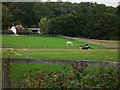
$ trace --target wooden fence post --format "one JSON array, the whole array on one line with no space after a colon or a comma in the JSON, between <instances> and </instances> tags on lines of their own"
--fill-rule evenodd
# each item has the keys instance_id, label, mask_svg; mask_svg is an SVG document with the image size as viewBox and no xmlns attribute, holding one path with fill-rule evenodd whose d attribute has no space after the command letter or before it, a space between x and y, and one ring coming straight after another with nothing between
<instances>
[{"instance_id":1,"label":"wooden fence post","mask_svg":"<svg viewBox=\"0 0 120 90\"><path fill-rule=\"evenodd\" d=\"M82 61L76 61L74 65L76 68L83 72L85 67L87 67L88 66L86 62Z\"/></svg>"},{"instance_id":2,"label":"wooden fence post","mask_svg":"<svg viewBox=\"0 0 120 90\"><path fill-rule=\"evenodd\" d=\"M2 59L2 88L10 88L10 59Z\"/></svg>"}]
</instances>

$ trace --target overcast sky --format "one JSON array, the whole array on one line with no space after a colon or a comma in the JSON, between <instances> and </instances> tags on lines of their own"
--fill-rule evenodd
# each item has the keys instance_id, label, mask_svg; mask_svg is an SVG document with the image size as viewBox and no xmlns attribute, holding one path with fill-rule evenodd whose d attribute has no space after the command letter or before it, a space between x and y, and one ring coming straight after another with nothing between
<instances>
[{"instance_id":1,"label":"overcast sky","mask_svg":"<svg viewBox=\"0 0 120 90\"><path fill-rule=\"evenodd\" d=\"M77 2L75 3L86 2L97 2L99 4L104 4L108 6L114 6L114 7L118 6L118 3L120 0L61 0L65 2L66 1L73 2L71 3ZM35 2L41 1L39 0L2 0L3 3L4 2L12 2L10 1L15 2L19 1L17 2L23 2L28 1L26 2L31 2L31 1L33 2L37 1ZM46 1L48 0L40 0L42 1ZM56 0L50 0L53 1L58 1ZM1 1L1 0L0 0L0 1Z\"/></svg>"},{"instance_id":2,"label":"overcast sky","mask_svg":"<svg viewBox=\"0 0 120 90\"><path fill-rule=\"evenodd\" d=\"M118 3L120 0L61 0L64 1L69 1L74 3L74 2L78 3L83 2L97 2L98 4L102 4L101 3L106 5L109 6L114 6L114 7L118 6ZM58 1L56 0L50 0L53 1ZM45 1L47 0L43 0Z\"/></svg>"}]
</instances>

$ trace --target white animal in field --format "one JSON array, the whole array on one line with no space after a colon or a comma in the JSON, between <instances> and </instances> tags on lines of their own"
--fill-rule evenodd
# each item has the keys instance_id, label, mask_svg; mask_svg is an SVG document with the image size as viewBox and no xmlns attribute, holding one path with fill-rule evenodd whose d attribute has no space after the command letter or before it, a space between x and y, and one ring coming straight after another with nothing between
<instances>
[{"instance_id":1,"label":"white animal in field","mask_svg":"<svg viewBox=\"0 0 120 90\"><path fill-rule=\"evenodd\" d=\"M70 41L68 41L67 40L66 45L72 45L74 44Z\"/></svg>"}]
</instances>

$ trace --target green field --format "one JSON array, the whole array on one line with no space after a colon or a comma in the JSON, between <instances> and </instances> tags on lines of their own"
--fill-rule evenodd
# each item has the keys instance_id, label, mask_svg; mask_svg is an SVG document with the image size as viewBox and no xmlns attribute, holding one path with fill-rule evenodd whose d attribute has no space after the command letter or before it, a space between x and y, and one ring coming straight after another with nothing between
<instances>
[{"instance_id":1,"label":"green field","mask_svg":"<svg viewBox=\"0 0 120 90\"><path fill-rule=\"evenodd\" d=\"M80 45L83 45L81 46L85 45L85 42L83 42L72 40L65 39L57 37L44 37L32 36L34 37L30 36L3 36L2 39L2 47L5 48L72 48L70 49L75 48L79 48ZM95 49L97 48L101 49L102 48L106 48L104 47L90 44L91 48ZM67 41L71 41L73 42L73 46L69 45L68 47L66 44Z\"/></svg>"},{"instance_id":2,"label":"green field","mask_svg":"<svg viewBox=\"0 0 120 90\"><path fill-rule=\"evenodd\" d=\"M118 50L108 49L95 49L87 50L71 49L28 49L26 50L22 49L15 49L15 51L16 52L20 54L20 55L13 54L9 57L14 58L26 58L28 57L28 53L32 59L36 59L51 60L85 60L100 61L114 61L112 62L118 61ZM9 56L7 55L9 49L3 49L3 57L6 58ZM10 51L12 52L9 51L10 52L8 53L13 53L14 51Z\"/></svg>"},{"instance_id":3,"label":"green field","mask_svg":"<svg viewBox=\"0 0 120 90\"><path fill-rule=\"evenodd\" d=\"M33 59L51 60L84 60L101 61L101 62L104 61L117 62L118 60L118 50L112 49L108 49L102 46L95 45L91 44L90 45L92 49L90 50L80 50L79 47L81 45L85 45L85 42L78 41L65 39L64 38L52 37L41 37L33 36L35 37L25 36L3 36L2 39L2 44L3 48L2 53L2 57L5 58L9 57L12 58L27 58L28 56L28 55ZM31 64L32 65L24 64L11 64L11 79L14 80L19 80L24 79L24 73L25 73L31 70L35 75L36 70L39 69L43 71L58 71L56 72L62 71L65 66L59 65L49 65ZM66 45L66 41L72 41L74 45L72 46L68 46ZM21 55L17 55L15 52L19 53ZM71 66L67 66L65 67L71 68ZM95 71L97 70L90 69L90 70ZM14 48L14 50L12 49L9 48ZM11 56L10 54L11 52Z\"/></svg>"}]
</instances>

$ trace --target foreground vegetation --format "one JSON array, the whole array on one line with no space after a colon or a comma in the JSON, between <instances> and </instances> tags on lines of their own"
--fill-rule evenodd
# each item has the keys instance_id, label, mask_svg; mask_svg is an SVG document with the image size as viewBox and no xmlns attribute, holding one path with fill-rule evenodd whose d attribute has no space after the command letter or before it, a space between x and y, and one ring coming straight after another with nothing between
<instances>
[{"instance_id":1,"label":"foreground vegetation","mask_svg":"<svg viewBox=\"0 0 120 90\"><path fill-rule=\"evenodd\" d=\"M57 72L59 71L55 72L47 71L49 72L44 72L38 69L34 70L29 70L28 72L24 73L24 77L25 79L23 81L24 83L17 85L19 83L11 84L14 85L10 87L28 88L61 88L65 89L70 88L102 88L111 90L120 88L119 87L119 74L118 69L112 68L97 68L91 69L85 66L82 67L84 68L77 68L73 66L71 68L67 67L69 68L64 67L63 70L64 71ZM90 71L93 70L92 72ZM35 74L36 72L36 76Z\"/></svg>"},{"instance_id":2,"label":"foreground vegetation","mask_svg":"<svg viewBox=\"0 0 120 90\"><path fill-rule=\"evenodd\" d=\"M51 64L53 65L38 64L21 64L11 63L11 67L9 68L11 68L10 72L11 76L11 80L16 80L20 81L18 80L22 81L27 78L24 77L24 76L26 72L32 71L31 72L33 75L34 76L38 75L37 74L37 70L41 70L43 72L60 72L64 70L64 68L68 68L71 69L71 66L69 65L66 66L62 65L55 65Z\"/></svg>"}]
</instances>

